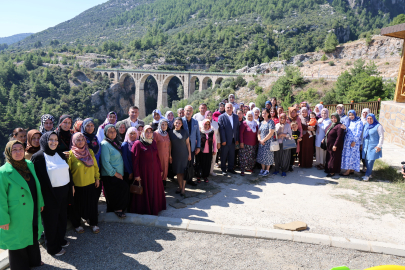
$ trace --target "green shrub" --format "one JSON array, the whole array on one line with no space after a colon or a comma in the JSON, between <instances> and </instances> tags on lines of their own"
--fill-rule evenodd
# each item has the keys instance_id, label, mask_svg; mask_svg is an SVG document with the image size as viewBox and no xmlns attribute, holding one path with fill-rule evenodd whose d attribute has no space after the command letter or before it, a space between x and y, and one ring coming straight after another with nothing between
<instances>
[{"instance_id":1,"label":"green shrub","mask_svg":"<svg viewBox=\"0 0 405 270\"><path fill-rule=\"evenodd\" d=\"M253 81L250 81L247 85L247 87L251 90L252 90L257 86L258 86L257 82Z\"/></svg>"},{"instance_id":2,"label":"green shrub","mask_svg":"<svg viewBox=\"0 0 405 270\"><path fill-rule=\"evenodd\" d=\"M311 64L313 64L315 60L314 59L310 59L309 62Z\"/></svg>"},{"instance_id":3,"label":"green shrub","mask_svg":"<svg viewBox=\"0 0 405 270\"><path fill-rule=\"evenodd\" d=\"M303 67L304 66L302 62L301 61L297 61L296 65L299 67Z\"/></svg>"},{"instance_id":4,"label":"green shrub","mask_svg":"<svg viewBox=\"0 0 405 270\"><path fill-rule=\"evenodd\" d=\"M325 61L329 58L325 55L327 54L323 54L322 58L321 56L321 61Z\"/></svg>"},{"instance_id":5,"label":"green shrub","mask_svg":"<svg viewBox=\"0 0 405 270\"><path fill-rule=\"evenodd\" d=\"M334 66L335 65L334 61L329 61L329 63L327 63L331 66Z\"/></svg>"},{"instance_id":6,"label":"green shrub","mask_svg":"<svg viewBox=\"0 0 405 270\"><path fill-rule=\"evenodd\" d=\"M255 88L255 92L256 94L260 94L263 93L263 87L257 86Z\"/></svg>"}]
</instances>

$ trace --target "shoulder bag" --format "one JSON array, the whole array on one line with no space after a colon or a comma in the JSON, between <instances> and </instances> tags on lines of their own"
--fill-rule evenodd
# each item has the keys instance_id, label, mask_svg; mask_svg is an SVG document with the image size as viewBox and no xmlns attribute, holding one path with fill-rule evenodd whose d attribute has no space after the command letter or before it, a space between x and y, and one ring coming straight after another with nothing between
<instances>
[{"instance_id":1,"label":"shoulder bag","mask_svg":"<svg viewBox=\"0 0 405 270\"><path fill-rule=\"evenodd\" d=\"M184 171L184 179L192 179L194 176L194 167L192 161L188 161L187 166Z\"/></svg>"},{"instance_id":2,"label":"shoulder bag","mask_svg":"<svg viewBox=\"0 0 405 270\"><path fill-rule=\"evenodd\" d=\"M276 140L275 141L271 141L270 147L270 151L274 151L273 152L281 150L280 149L280 145L279 147L277 132L275 131Z\"/></svg>"},{"instance_id":3,"label":"shoulder bag","mask_svg":"<svg viewBox=\"0 0 405 270\"><path fill-rule=\"evenodd\" d=\"M297 146L295 141L296 140L292 138L290 139L284 139L283 144L283 150L285 150L297 148Z\"/></svg>"}]
</instances>

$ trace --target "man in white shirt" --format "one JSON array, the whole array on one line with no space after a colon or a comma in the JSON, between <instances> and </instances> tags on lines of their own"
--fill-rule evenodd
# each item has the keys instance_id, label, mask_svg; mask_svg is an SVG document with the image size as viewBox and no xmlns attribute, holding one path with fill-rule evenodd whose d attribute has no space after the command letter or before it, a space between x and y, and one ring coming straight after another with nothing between
<instances>
[{"instance_id":1,"label":"man in white shirt","mask_svg":"<svg viewBox=\"0 0 405 270\"><path fill-rule=\"evenodd\" d=\"M131 127L135 127L139 124L145 125L144 124L144 122L142 120L138 119L139 111L138 107L136 106L131 106L128 113L130 117L122 121L125 125L127 130Z\"/></svg>"},{"instance_id":2,"label":"man in white shirt","mask_svg":"<svg viewBox=\"0 0 405 270\"><path fill-rule=\"evenodd\" d=\"M180 118L184 117L185 114L184 109L185 108L179 108L177 111L178 117L182 117Z\"/></svg>"},{"instance_id":3,"label":"man in white shirt","mask_svg":"<svg viewBox=\"0 0 405 270\"><path fill-rule=\"evenodd\" d=\"M207 110L207 105L204 103L202 103L199 107L199 113L197 113L192 117L195 119L199 122L203 121L205 118L205 114Z\"/></svg>"}]
</instances>

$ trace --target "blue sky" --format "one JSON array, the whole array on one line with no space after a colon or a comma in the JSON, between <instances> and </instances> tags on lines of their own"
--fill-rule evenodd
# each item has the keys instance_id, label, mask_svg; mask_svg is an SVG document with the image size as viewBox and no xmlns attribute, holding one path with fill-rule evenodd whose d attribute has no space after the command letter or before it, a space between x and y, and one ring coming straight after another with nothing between
<instances>
[{"instance_id":1,"label":"blue sky","mask_svg":"<svg viewBox=\"0 0 405 270\"><path fill-rule=\"evenodd\" d=\"M108 0L13 0L15 1L0 0L0 37L5 37L21 33L36 33L70 19L76 16L86 10L96 5L106 2Z\"/></svg>"}]
</instances>

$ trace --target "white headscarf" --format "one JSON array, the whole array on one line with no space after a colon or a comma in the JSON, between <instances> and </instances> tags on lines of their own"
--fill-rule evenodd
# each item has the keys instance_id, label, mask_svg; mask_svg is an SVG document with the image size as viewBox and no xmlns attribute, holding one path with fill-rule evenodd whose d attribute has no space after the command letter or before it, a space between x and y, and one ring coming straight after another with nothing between
<instances>
[{"instance_id":1,"label":"white headscarf","mask_svg":"<svg viewBox=\"0 0 405 270\"><path fill-rule=\"evenodd\" d=\"M203 120L199 123L200 129L201 132L206 134L210 134L208 133L212 132L212 128L211 123L209 119L205 119ZM210 125L210 127L207 131L205 128L205 123L207 123L207 121Z\"/></svg>"},{"instance_id":2,"label":"white headscarf","mask_svg":"<svg viewBox=\"0 0 405 270\"><path fill-rule=\"evenodd\" d=\"M160 110L159 109L155 109L152 113L153 118L154 116L154 114L157 113L160 115L160 119L159 120L155 120L154 118L153 123L159 123L160 120L165 119L167 119L163 117Z\"/></svg>"},{"instance_id":3,"label":"white headscarf","mask_svg":"<svg viewBox=\"0 0 405 270\"><path fill-rule=\"evenodd\" d=\"M246 124L250 127L253 132L256 132L256 129L258 125L256 121L255 120L251 121L248 120L249 113L250 114L251 114L254 120L254 115L253 111L248 111L246 115L246 121L245 119Z\"/></svg>"},{"instance_id":4,"label":"white headscarf","mask_svg":"<svg viewBox=\"0 0 405 270\"><path fill-rule=\"evenodd\" d=\"M175 120L174 113L171 111L167 111L165 115L166 120L167 119L169 127L167 128L171 129L173 128L174 120ZM173 115L173 117L171 121L168 117L171 112Z\"/></svg>"},{"instance_id":5,"label":"white headscarf","mask_svg":"<svg viewBox=\"0 0 405 270\"><path fill-rule=\"evenodd\" d=\"M249 109L252 110L252 105L254 105L256 104L252 102L250 103L249 104Z\"/></svg>"},{"instance_id":6,"label":"white headscarf","mask_svg":"<svg viewBox=\"0 0 405 270\"><path fill-rule=\"evenodd\" d=\"M370 114L370 110L369 108L365 108L362 110L361 117L361 122L362 120L363 124L366 124L367 122L367 117L364 118L363 115L364 112L367 112L367 115Z\"/></svg>"},{"instance_id":7,"label":"white headscarf","mask_svg":"<svg viewBox=\"0 0 405 270\"><path fill-rule=\"evenodd\" d=\"M320 117L321 115L322 110L324 106L322 104L318 104L314 107L318 108L319 112L320 113L315 112L316 114L316 116Z\"/></svg>"}]
</instances>

